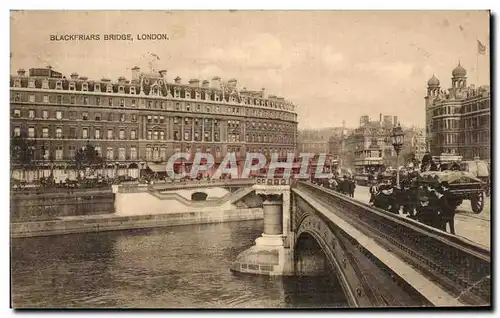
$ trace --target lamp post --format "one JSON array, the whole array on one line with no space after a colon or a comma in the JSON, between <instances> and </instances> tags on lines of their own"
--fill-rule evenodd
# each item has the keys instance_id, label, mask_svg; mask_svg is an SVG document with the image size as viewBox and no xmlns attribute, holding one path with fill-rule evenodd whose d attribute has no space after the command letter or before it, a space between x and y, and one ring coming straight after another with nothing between
<instances>
[{"instance_id":1,"label":"lamp post","mask_svg":"<svg viewBox=\"0 0 500 318\"><path fill-rule=\"evenodd\" d=\"M399 154L402 148L404 142L404 138L405 136L403 131L399 124L399 122L397 126L393 128L391 137L393 146L397 156L396 161L396 171L397 169L396 180L396 181L398 188L400 184L399 161Z\"/></svg>"},{"instance_id":2,"label":"lamp post","mask_svg":"<svg viewBox=\"0 0 500 318\"><path fill-rule=\"evenodd\" d=\"M141 161L140 164L139 179L143 178L142 177L143 172L142 174L142 172L144 169L146 163L143 161Z\"/></svg>"}]
</instances>

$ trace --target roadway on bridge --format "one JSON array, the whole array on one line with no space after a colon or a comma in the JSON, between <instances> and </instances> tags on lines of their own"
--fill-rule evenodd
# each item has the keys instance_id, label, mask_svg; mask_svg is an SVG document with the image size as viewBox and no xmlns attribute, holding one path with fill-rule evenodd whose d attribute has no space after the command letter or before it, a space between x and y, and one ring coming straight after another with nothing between
<instances>
[{"instance_id":1,"label":"roadway on bridge","mask_svg":"<svg viewBox=\"0 0 500 318\"><path fill-rule=\"evenodd\" d=\"M455 230L457 235L490 248L490 234L491 228L490 215L491 211L490 198L485 198L484 210L478 214L473 213L471 208L470 201L465 201L462 205L458 207L457 213L455 217ZM368 204L370 198L369 187L361 186L356 186L355 195L355 199Z\"/></svg>"}]
</instances>

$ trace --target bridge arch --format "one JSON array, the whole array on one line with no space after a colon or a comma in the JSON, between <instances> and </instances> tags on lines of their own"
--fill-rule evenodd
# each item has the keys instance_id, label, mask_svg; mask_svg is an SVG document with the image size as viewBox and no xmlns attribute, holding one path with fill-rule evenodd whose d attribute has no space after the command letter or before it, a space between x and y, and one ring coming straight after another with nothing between
<instances>
[{"instance_id":1,"label":"bridge arch","mask_svg":"<svg viewBox=\"0 0 500 318\"><path fill-rule=\"evenodd\" d=\"M346 272L349 261L347 256L347 252L339 239L329 227L327 223L317 216L312 214L304 213L299 221L294 246L294 264L296 275L308 275L313 271L317 271L333 269L335 275L339 281L347 301L350 307L355 307L359 306L359 298L363 296L361 285L358 277L354 277Z\"/></svg>"}]
</instances>

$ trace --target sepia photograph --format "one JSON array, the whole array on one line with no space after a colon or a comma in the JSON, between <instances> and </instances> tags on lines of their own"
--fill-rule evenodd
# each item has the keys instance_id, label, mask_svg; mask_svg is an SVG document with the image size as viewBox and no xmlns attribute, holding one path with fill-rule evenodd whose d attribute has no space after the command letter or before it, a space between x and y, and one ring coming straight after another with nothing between
<instances>
[{"instance_id":1,"label":"sepia photograph","mask_svg":"<svg viewBox=\"0 0 500 318\"><path fill-rule=\"evenodd\" d=\"M492 309L491 137L491 12L487 10L406 11L210 10L113 10L10 10L9 200L10 302L11 309L253 309L458 308Z\"/></svg>"}]
</instances>

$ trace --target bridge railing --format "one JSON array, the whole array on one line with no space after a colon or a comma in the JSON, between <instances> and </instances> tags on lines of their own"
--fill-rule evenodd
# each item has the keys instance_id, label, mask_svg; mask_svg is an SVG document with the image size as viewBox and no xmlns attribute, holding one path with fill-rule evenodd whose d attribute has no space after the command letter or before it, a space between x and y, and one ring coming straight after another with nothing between
<instances>
[{"instance_id":1,"label":"bridge railing","mask_svg":"<svg viewBox=\"0 0 500 318\"><path fill-rule=\"evenodd\" d=\"M491 268L490 251L484 247L464 239L430 227L408 218L385 211L357 201L331 190L317 186L307 182L298 182L296 189L305 192L329 207L331 211L366 235L373 238L378 242L436 282L462 302L474 305L483 305L491 303Z\"/></svg>"}]
</instances>

